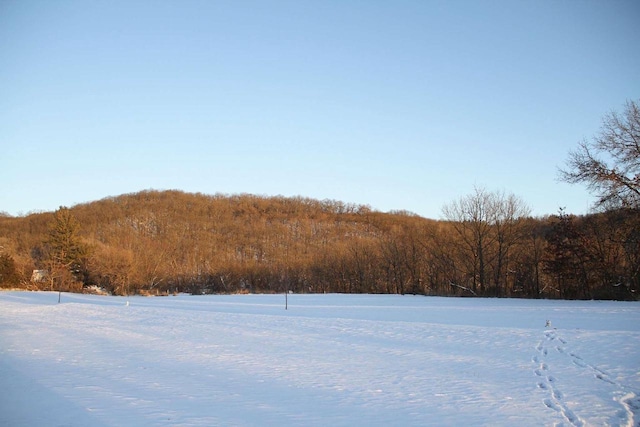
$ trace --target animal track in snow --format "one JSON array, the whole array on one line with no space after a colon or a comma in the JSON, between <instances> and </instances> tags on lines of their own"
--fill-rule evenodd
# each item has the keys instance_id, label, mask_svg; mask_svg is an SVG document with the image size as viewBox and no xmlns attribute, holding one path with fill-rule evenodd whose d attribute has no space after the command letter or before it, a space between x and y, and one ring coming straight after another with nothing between
<instances>
[{"instance_id":1,"label":"animal track in snow","mask_svg":"<svg viewBox=\"0 0 640 427\"><path fill-rule=\"evenodd\" d=\"M567 354L572 358L572 361L576 366L584 368L588 367L588 366L583 360L580 356L572 352L571 352Z\"/></svg>"},{"instance_id":2,"label":"animal track in snow","mask_svg":"<svg viewBox=\"0 0 640 427\"><path fill-rule=\"evenodd\" d=\"M617 383L604 376L603 374L599 373L598 373L594 375L597 379L601 380L610 384L617 385Z\"/></svg>"},{"instance_id":3,"label":"animal track in snow","mask_svg":"<svg viewBox=\"0 0 640 427\"><path fill-rule=\"evenodd\" d=\"M574 359L572 360L574 364L580 367L584 367L583 368L587 367L587 365L583 363L580 359Z\"/></svg>"},{"instance_id":4,"label":"animal track in snow","mask_svg":"<svg viewBox=\"0 0 640 427\"><path fill-rule=\"evenodd\" d=\"M536 377L545 377L544 381L537 381L537 387L541 390L546 391L550 395L542 401L546 407L562 414L568 424L574 427L581 427L585 423L566 405L564 393L557 388L558 382L554 376L549 374L549 368L545 362L548 354L547 344L552 342L558 354L567 356L575 366L590 371L596 379L616 388L618 397L614 398L621 406L617 416L620 420L619 425L640 427L640 392L631 389L627 386L612 379L606 371L586 361L578 354L567 348L568 341L557 335L556 330L548 330L544 332L544 338L536 347L538 354L531 359L537 366L534 370Z\"/></svg>"},{"instance_id":5,"label":"animal track in snow","mask_svg":"<svg viewBox=\"0 0 640 427\"><path fill-rule=\"evenodd\" d=\"M561 409L552 399L544 399L543 401L544 403L547 407L556 411L560 413Z\"/></svg>"},{"instance_id":6,"label":"animal track in snow","mask_svg":"<svg viewBox=\"0 0 640 427\"><path fill-rule=\"evenodd\" d=\"M564 403L564 393L557 388L557 380L553 375L549 374L549 367L545 361L548 354L548 350L545 343L550 343L555 340L561 344L555 345L556 351L561 354L567 354L562 346L568 344L565 340L557 336L555 331L544 331L545 340L537 344L536 349L538 354L533 356L531 360L537 365L533 373L538 377L544 377L544 381L537 381L537 387L541 390L548 392L549 396L543 400L544 405L548 408L560 413L571 426L576 427L582 427L585 423ZM574 357L574 363L580 360Z\"/></svg>"},{"instance_id":7,"label":"animal track in snow","mask_svg":"<svg viewBox=\"0 0 640 427\"><path fill-rule=\"evenodd\" d=\"M548 352L546 348L543 344L543 342L540 342L536 347L536 348L541 355L545 356L549 353Z\"/></svg>"},{"instance_id":8,"label":"animal track in snow","mask_svg":"<svg viewBox=\"0 0 640 427\"><path fill-rule=\"evenodd\" d=\"M633 425L633 427L640 426L640 422L638 419L640 412L640 396L637 396L635 393L631 392L625 395L617 401L624 407L621 416L621 425L626 422L626 425Z\"/></svg>"}]
</instances>

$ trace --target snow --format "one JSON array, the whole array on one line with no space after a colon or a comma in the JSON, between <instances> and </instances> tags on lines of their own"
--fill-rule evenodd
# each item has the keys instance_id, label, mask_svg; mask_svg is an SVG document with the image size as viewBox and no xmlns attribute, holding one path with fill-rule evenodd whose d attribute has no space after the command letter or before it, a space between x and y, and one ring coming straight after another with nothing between
<instances>
[{"instance_id":1,"label":"snow","mask_svg":"<svg viewBox=\"0 0 640 427\"><path fill-rule=\"evenodd\" d=\"M59 305L57 293L0 292L0 426L355 426L432 426L455 425L528 426L551 425L578 426L640 426L640 303L621 302L446 298L387 295L289 295L287 311L284 295L125 297L64 294Z\"/></svg>"}]
</instances>

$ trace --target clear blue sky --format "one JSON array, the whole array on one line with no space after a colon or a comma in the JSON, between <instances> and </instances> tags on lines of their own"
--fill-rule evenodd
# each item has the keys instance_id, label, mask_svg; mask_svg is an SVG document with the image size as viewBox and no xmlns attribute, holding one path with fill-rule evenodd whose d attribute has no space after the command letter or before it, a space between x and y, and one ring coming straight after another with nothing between
<instances>
[{"instance_id":1,"label":"clear blue sky","mask_svg":"<svg viewBox=\"0 0 640 427\"><path fill-rule=\"evenodd\" d=\"M514 193L531 206L534 215L554 214L561 205L573 213L586 213L593 199L583 187L557 182L557 172L578 142L597 133L604 113L622 109L626 100L640 99L640 0L586 1L493 0L351 1L65 1L0 0L0 210L14 215L66 206L145 189L180 189L188 192L301 196L363 204L382 211L405 209L429 218L440 218L443 205L472 192L474 186Z\"/></svg>"}]
</instances>

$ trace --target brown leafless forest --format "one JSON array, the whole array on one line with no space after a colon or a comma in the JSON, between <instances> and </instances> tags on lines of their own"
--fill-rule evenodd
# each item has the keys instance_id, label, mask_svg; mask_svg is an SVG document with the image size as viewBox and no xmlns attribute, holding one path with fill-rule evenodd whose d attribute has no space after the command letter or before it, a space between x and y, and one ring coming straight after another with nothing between
<instances>
[{"instance_id":1,"label":"brown leafless forest","mask_svg":"<svg viewBox=\"0 0 640 427\"><path fill-rule=\"evenodd\" d=\"M514 197L480 191L443 208L446 220L429 220L407 212L380 213L367 207L330 200L244 195L208 195L169 191L143 191L49 212L16 217L0 216L0 282L2 287L79 291L94 286L118 295L133 294L267 292L410 293L428 295L587 299L637 299L640 288L640 213L633 209L620 209L578 217L563 212L533 219ZM33 270L45 271L47 276L33 280Z\"/></svg>"}]
</instances>

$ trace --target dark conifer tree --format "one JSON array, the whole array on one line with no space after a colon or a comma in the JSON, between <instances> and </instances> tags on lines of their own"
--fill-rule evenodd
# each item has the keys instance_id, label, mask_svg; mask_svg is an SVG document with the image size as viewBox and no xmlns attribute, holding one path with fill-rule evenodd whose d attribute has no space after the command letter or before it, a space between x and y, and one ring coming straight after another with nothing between
<instances>
[{"instance_id":1,"label":"dark conifer tree","mask_svg":"<svg viewBox=\"0 0 640 427\"><path fill-rule=\"evenodd\" d=\"M47 258L53 280L59 281L61 285L69 285L69 281L73 279L78 282L82 282L85 276L85 267L88 254L88 249L81 239L79 233L80 225L78 221L68 208L64 207L60 207L54 214L54 219L50 226L48 237L45 243L47 251Z\"/></svg>"}]
</instances>

